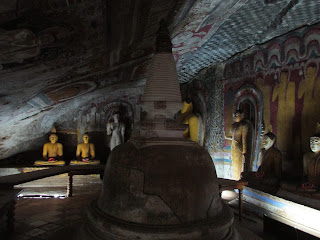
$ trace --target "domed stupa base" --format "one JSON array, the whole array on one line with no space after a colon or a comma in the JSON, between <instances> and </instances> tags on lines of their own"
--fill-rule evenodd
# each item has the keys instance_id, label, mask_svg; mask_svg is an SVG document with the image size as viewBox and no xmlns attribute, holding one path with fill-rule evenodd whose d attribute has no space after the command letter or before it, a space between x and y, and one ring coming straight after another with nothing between
<instances>
[{"instance_id":1,"label":"domed stupa base","mask_svg":"<svg viewBox=\"0 0 320 240\"><path fill-rule=\"evenodd\" d=\"M88 217L94 225L90 224L82 228L80 233L81 239L92 240L134 240L138 239L143 240L153 240L157 239L166 240L211 240L222 239L227 240L236 239L240 239L237 231L232 226L232 219L217 219L211 222L193 224L195 225L188 224L184 226L177 225L161 226L136 224L119 220L105 214L98 208L96 202L93 202L89 207L89 215ZM230 211L226 206L225 211ZM232 212L228 217L232 216Z\"/></svg>"},{"instance_id":2,"label":"domed stupa base","mask_svg":"<svg viewBox=\"0 0 320 240\"><path fill-rule=\"evenodd\" d=\"M122 239L142 239L149 240L159 239L166 240L179 239L183 240L208 239L240 239L233 227L233 214L220 198L215 168L211 158L207 151L194 142L182 140L175 141L155 139L142 144L132 141L118 146L112 151L107 163L102 193L98 200L89 205L86 224L82 228L79 238L84 240L95 239L117 240ZM158 145L159 141L163 145Z\"/></svg>"},{"instance_id":3,"label":"domed stupa base","mask_svg":"<svg viewBox=\"0 0 320 240\"><path fill-rule=\"evenodd\" d=\"M156 44L156 52L154 56L142 99L142 106L147 112L146 118L135 125L129 142L119 145L113 149L109 156L104 175L103 189L99 199L91 204L88 210L86 223L82 228L78 238L84 240L153 240L157 239L166 240L235 240L240 239L238 233L233 227L233 214L220 198L216 173L214 164L208 152L196 143L189 140L184 140L183 133L188 126L176 122L173 118L174 114L181 108L181 96L174 59L171 52L172 48L168 30L165 22L160 22Z\"/></svg>"}]
</instances>

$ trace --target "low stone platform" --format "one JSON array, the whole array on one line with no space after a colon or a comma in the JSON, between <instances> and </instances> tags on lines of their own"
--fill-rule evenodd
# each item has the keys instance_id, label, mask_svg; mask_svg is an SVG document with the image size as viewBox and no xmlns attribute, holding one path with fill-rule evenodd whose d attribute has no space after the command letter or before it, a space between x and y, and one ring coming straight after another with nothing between
<instances>
[{"instance_id":1,"label":"low stone platform","mask_svg":"<svg viewBox=\"0 0 320 240\"><path fill-rule=\"evenodd\" d=\"M39 170L34 171L34 170L27 172L18 173L0 177L0 188L3 189L10 189L19 184L25 183L36 180L67 173L74 172L83 172L81 171L87 172L100 174L104 171L105 167L105 165L100 164L98 165L88 165L76 166L78 165L72 166L65 166L46 168L38 168Z\"/></svg>"},{"instance_id":2,"label":"low stone platform","mask_svg":"<svg viewBox=\"0 0 320 240\"><path fill-rule=\"evenodd\" d=\"M255 211L268 216L279 221L296 228L313 236L320 237L320 211L318 210L320 205L320 200L314 199L309 199L309 205L312 201L312 205L317 206L317 208L308 207L302 204L294 202L294 199L289 200L282 198L285 197L287 198L295 196L283 190L278 191L277 196L273 195L257 190L247 187L246 186L243 192L245 201L256 206ZM308 202L308 200L296 195L295 198L300 201L303 199L304 202Z\"/></svg>"}]
</instances>

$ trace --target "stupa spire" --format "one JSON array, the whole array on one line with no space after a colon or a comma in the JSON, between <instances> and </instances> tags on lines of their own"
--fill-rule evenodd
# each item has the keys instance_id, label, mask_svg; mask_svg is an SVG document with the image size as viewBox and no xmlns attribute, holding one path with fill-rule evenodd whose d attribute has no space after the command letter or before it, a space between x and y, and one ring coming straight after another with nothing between
<instances>
[{"instance_id":1,"label":"stupa spire","mask_svg":"<svg viewBox=\"0 0 320 240\"><path fill-rule=\"evenodd\" d=\"M164 53L162 52L168 53L172 53L172 45L171 40L169 35L170 35L166 21L162 19L160 22L158 31L157 32L156 42L155 53Z\"/></svg>"},{"instance_id":2,"label":"stupa spire","mask_svg":"<svg viewBox=\"0 0 320 240\"><path fill-rule=\"evenodd\" d=\"M142 106L147 112L147 118L152 120L156 116L163 116L163 118L173 118L174 114L180 110L182 106L180 89L175 61L172 55L172 46L166 22L163 19L157 32L156 47L156 51L153 57L150 70L144 90L144 93L142 99Z\"/></svg>"}]
</instances>

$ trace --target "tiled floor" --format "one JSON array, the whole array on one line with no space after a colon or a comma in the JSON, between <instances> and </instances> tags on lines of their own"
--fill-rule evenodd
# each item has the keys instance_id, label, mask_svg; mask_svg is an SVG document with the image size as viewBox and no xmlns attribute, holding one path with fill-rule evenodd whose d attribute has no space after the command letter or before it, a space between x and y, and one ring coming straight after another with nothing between
<instances>
[{"instance_id":1,"label":"tiled floor","mask_svg":"<svg viewBox=\"0 0 320 240\"><path fill-rule=\"evenodd\" d=\"M2 219L0 226L0 239L3 240L7 239L10 240L25 240L30 239L34 240L47 239L53 240L56 239L62 240L67 239L69 240L73 233L69 231L67 235L54 237L58 233L65 229L71 228L75 231L74 226L81 226L82 220L84 217L87 206L93 200L98 198L101 188L101 183L96 181L95 184L90 185L86 184L82 186L78 186L74 188L74 196L69 198L45 198L41 199L37 198L20 198L17 200L15 212L15 228L13 233L7 233L5 219ZM65 191L64 187L61 192ZM31 191L36 193L36 190Z\"/></svg>"},{"instance_id":2,"label":"tiled floor","mask_svg":"<svg viewBox=\"0 0 320 240\"><path fill-rule=\"evenodd\" d=\"M101 179L92 181L88 185L88 180L85 184L74 187L74 196L70 198L63 198L65 199L55 198L38 199L32 198L19 198L17 201L15 213L16 213L16 222L14 232L9 234L6 230L6 225L3 218L0 224L0 240L25 240L29 239L36 240L44 239L53 240L71 240L77 231L81 226L88 204L93 200L98 198L101 190ZM235 203L233 209L235 213L235 224L241 228L248 228L265 240L277 239L262 232L262 220L251 214L244 212L243 221L239 222L237 219L237 204ZM28 192L30 192L34 195L38 191L29 189ZM64 192L66 188L62 188L59 192ZM41 190L43 193L43 188Z\"/></svg>"}]
</instances>

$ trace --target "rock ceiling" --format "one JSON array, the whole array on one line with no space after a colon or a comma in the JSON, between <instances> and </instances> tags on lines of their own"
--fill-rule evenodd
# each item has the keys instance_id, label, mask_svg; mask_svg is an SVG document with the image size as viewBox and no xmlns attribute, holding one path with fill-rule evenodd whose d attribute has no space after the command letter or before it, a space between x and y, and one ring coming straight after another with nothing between
<instances>
[{"instance_id":1,"label":"rock ceiling","mask_svg":"<svg viewBox=\"0 0 320 240\"><path fill-rule=\"evenodd\" d=\"M235 54L302 26L319 22L320 14L320 1L314 0L108 0L2 0L0 4L0 129L0 158L5 158L39 144L39 140L59 118L72 119L72 115L76 109L93 99L106 96L109 101L126 96L136 96L141 94L154 48L155 35L160 20L164 18L169 23L174 55L181 83L191 81L200 70L218 62L223 62Z\"/></svg>"}]
</instances>

